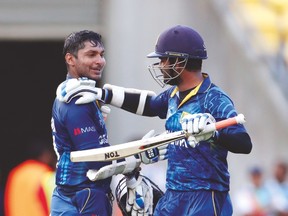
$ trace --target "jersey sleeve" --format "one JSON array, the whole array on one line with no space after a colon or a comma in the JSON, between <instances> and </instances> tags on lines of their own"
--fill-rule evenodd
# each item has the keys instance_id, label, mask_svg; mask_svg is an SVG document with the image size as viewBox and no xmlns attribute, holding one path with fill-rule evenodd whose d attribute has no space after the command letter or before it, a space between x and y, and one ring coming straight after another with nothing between
<instances>
[{"instance_id":1,"label":"jersey sleeve","mask_svg":"<svg viewBox=\"0 0 288 216\"><path fill-rule=\"evenodd\" d=\"M250 153L252 148L252 144L251 139L245 128L243 124L239 124L231 126L222 129L218 131L216 138L215 143L224 147L231 152L236 153ZM207 98L205 101L205 106L214 118L218 121L229 118L237 116L237 112L232 101L224 92L220 91L214 91L212 88L211 94L207 94Z\"/></svg>"},{"instance_id":2,"label":"jersey sleeve","mask_svg":"<svg viewBox=\"0 0 288 216\"><path fill-rule=\"evenodd\" d=\"M165 91L156 96L149 98L148 105L145 110L145 115L148 116L157 116L161 119L165 119L167 115L168 105L168 101L170 97L171 91L173 89L169 89Z\"/></svg>"}]
</instances>

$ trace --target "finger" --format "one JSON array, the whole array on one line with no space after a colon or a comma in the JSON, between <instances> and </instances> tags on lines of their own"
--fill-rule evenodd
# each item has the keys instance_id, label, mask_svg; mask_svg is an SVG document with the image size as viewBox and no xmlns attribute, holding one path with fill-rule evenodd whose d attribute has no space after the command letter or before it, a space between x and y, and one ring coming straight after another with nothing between
<instances>
[{"instance_id":1,"label":"finger","mask_svg":"<svg viewBox=\"0 0 288 216\"><path fill-rule=\"evenodd\" d=\"M69 79L69 80L66 84L66 92L68 92L75 88L79 87L80 86L80 82L76 79L75 78L73 79Z\"/></svg>"},{"instance_id":2,"label":"finger","mask_svg":"<svg viewBox=\"0 0 288 216\"><path fill-rule=\"evenodd\" d=\"M133 210L133 215L138 216L144 216L144 210L142 209L134 211ZM131 215L132 215L132 214L131 213Z\"/></svg>"},{"instance_id":3,"label":"finger","mask_svg":"<svg viewBox=\"0 0 288 216\"><path fill-rule=\"evenodd\" d=\"M184 118L181 120L181 126L183 130L188 132L187 129L187 127L188 119Z\"/></svg>"},{"instance_id":4,"label":"finger","mask_svg":"<svg viewBox=\"0 0 288 216\"><path fill-rule=\"evenodd\" d=\"M145 214L147 211L148 213L151 206L151 197L148 191L147 192L147 193L145 197L145 205L144 210Z\"/></svg>"},{"instance_id":5,"label":"finger","mask_svg":"<svg viewBox=\"0 0 288 216\"><path fill-rule=\"evenodd\" d=\"M198 125L199 131L200 132L201 130L202 132L205 127L207 123L207 119L210 117L206 114L203 114L200 119L199 122L199 127Z\"/></svg>"},{"instance_id":6,"label":"finger","mask_svg":"<svg viewBox=\"0 0 288 216\"><path fill-rule=\"evenodd\" d=\"M158 156L158 161L160 160L164 160L168 158L168 144L158 147L158 153L159 151Z\"/></svg>"},{"instance_id":7,"label":"finger","mask_svg":"<svg viewBox=\"0 0 288 216\"><path fill-rule=\"evenodd\" d=\"M65 81L63 82L58 86L56 91L57 97L58 99L62 99L62 101L64 96L65 98L66 93L65 89L66 85L66 82L68 81Z\"/></svg>"},{"instance_id":8,"label":"finger","mask_svg":"<svg viewBox=\"0 0 288 216\"><path fill-rule=\"evenodd\" d=\"M201 131L199 131L199 127L200 115L197 115L193 120L193 124L192 129L193 127L193 133L192 131L193 134L197 134Z\"/></svg>"},{"instance_id":9,"label":"finger","mask_svg":"<svg viewBox=\"0 0 288 216\"><path fill-rule=\"evenodd\" d=\"M138 216L138 214L137 209L135 209L133 208L131 212L131 216Z\"/></svg>"},{"instance_id":10,"label":"finger","mask_svg":"<svg viewBox=\"0 0 288 216\"><path fill-rule=\"evenodd\" d=\"M143 216L144 214L144 210L143 209L139 209L134 206L133 207L131 212L131 216Z\"/></svg>"},{"instance_id":11,"label":"finger","mask_svg":"<svg viewBox=\"0 0 288 216\"><path fill-rule=\"evenodd\" d=\"M128 197L127 202L130 204L128 205L133 205L135 198L135 193L134 189L128 189Z\"/></svg>"},{"instance_id":12,"label":"finger","mask_svg":"<svg viewBox=\"0 0 288 216\"><path fill-rule=\"evenodd\" d=\"M166 150L166 152L169 144L166 144L158 147L159 152L162 150Z\"/></svg>"},{"instance_id":13,"label":"finger","mask_svg":"<svg viewBox=\"0 0 288 216\"><path fill-rule=\"evenodd\" d=\"M151 183L149 181L145 181L145 182L147 185L147 190L145 196L146 194L145 199L145 213L152 214L153 212L153 189Z\"/></svg>"},{"instance_id":14,"label":"finger","mask_svg":"<svg viewBox=\"0 0 288 216\"><path fill-rule=\"evenodd\" d=\"M149 209L148 207L147 215L152 215L153 213L153 190L151 190L152 192L152 198L150 194L150 196Z\"/></svg>"},{"instance_id":15,"label":"finger","mask_svg":"<svg viewBox=\"0 0 288 216\"><path fill-rule=\"evenodd\" d=\"M78 97L78 95L81 96L80 98L76 100L75 104L83 104L96 100L95 95L96 94L86 92L85 94L80 92L80 93L77 94Z\"/></svg>"},{"instance_id":16,"label":"finger","mask_svg":"<svg viewBox=\"0 0 288 216\"><path fill-rule=\"evenodd\" d=\"M159 151L159 155L166 155L168 150L169 149L165 148L163 149L158 149Z\"/></svg>"},{"instance_id":17,"label":"finger","mask_svg":"<svg viewBox=\"0 0 288 216\"><path fill-rule=\"evenodd\" d=\"M146 139L154 136L155 132L155 130L150 130L149 132L142 137L142 139Z\"/></svg>"},{"instance_id":18,"label":"finger","mask_svg":"<svg viewBox=\"0 0 288 216\"><path fill-rule=\"evenodd\" d=\"M134 203L134 191L133 193L132 189L128 189L127 193L126 204L126 211L129 212L130 212Z\"/></svg>"},{"instance_id":19,"label":"finger","mask_svg":"<svg viewBox=\"0 0 288 216\"><path fill-rule=\"evenodd\" d=\"M88 86L95 87L96 83L96 81L89 79L81 77L81 78L78 79L80 84L80 85L84 85Z\"/></svg>"},{"instance_id":20,"label":"finger","mask_svg":"<svg viewBox=\"0 0 288 216\"><path fill-rule=\"evenodd\" d=\"M144 208L144 212L147 212L149 208L150 202L150 198L149 200L150 197L149 192L147 187L146 189L144 199L144 205L145 203Z\"/></svg>"},{"instance_id":21,"label":"finger","mask_svg":"<svg viewBox=\"0 0 288 216\"><path fill-rule=\"evenodd\" d=\"M66 81L60 85L60 88L62 96L65 96L66 95L66 91L65 88L66 90L67 81Z\"/></svg>"},{"instance_id":22,"label":"finger","mask_svg":"<svg viewBox=\"0 0 288 216\"><path fill-rule=\"evenodd\" d=\"M193 126L194 124L194 120L195 119L191 118L187 121L187 131L189 134L193 134L194 132Z\"/></svg>"},{"instance_id":23,"label":"finger","mask_svg":"<svg viewBox=\"0 0 288 216\"><path fill-rule=\"evenodd\" d=\"M139 190L139 194L137 191L136 194L136 198L134 203L137 205L137 209L144 209L144 199L142 195L143 195L142 191L142 187L141 189L141 193Z\"/></svg>"}]
</instances>

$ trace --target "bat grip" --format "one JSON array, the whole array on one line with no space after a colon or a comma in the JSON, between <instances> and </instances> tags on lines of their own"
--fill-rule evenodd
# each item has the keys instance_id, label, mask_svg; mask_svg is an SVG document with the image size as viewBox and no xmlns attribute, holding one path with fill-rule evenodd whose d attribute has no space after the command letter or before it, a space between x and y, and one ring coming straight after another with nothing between
<instances>
[{"instance_id":1,"label":"bat grip","mask_svg":"<svg viewBox=\"0 0 288 216\"><path fill-rule=\"evenodd\" d=\"M233 117L223 120L220 121L213 124L207 125L207 126L203 132L204 133L208 133L214 131L234 125L238 124L242 124L246 122L245 118L243 114L238 114L237 116Z\"/></svg>"}]
</instances>

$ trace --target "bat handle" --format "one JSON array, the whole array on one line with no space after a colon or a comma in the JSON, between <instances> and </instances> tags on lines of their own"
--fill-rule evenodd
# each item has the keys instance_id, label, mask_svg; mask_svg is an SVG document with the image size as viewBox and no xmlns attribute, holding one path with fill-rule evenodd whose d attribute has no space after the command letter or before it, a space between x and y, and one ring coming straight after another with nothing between
<instances>
[{"instance_id":1,"label":"bat handle","mask_svg":"<svg viewBox=\"0 0 288 216\"><path fill-rule=\"evenodd\" d=\"M238 124L242 124L246 122L245 118L243 114L238 114L237 116L233 117L217 122L213 124L207 125L207 126L203 132L204 133L208 133L214 131L234 125Z\"/></svg>"}]
</instances>

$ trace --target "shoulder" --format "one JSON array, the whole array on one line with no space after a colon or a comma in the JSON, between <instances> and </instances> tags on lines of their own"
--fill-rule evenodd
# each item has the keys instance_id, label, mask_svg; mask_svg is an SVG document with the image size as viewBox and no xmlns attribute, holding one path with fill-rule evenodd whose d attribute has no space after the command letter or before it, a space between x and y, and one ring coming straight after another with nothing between
<instances>
[{"instance_id":1,"label":"shoulder","mask_svg":"<svg viewBox=\"0 0 288 216\"><path fill-rule=\"evenodd\" d=\"M235 116L237 115L233 100L221 89L217 86L213 84L212 84L210 88L207 91L204 97L205 98L203 104L205 109L212 114L215 118L220 119L218 120L223 119Z\"/></svg>"},{"instance_id":2,"label":"shoulder","mask_svg":"<svg viewBox=\"0 0 288 216\"><path fill-rule=\"evenodd\" d=\"M57 115L59 119L76 118L80 118L84 116L90 115L94 113L96 113L97 107L96 102L93 102L85 104L75 104L75 101L79 98L77 97L75 98L73 98L69 103L61 102L57 100L55 102L53 108L54 116Z\"/></svg>"},{"instance_id":3,"label":"shoulder","mask_svg":"<svg viewBox=\"0 0 288 216\"><path fill-rule=\"evenodd\" d=\"M225 101L233 104L233 101L228 94L219 87L212 83L209 89L207 89L206 95L206 99L214 101L221 101L221 102Z\"/></svg>"},{"instance_id":4,"label":"shoulder","mask_svg":"<svg viewBox=\"0 0 288 216\"><path fill-rule=\"evenodd\" d=\"M234 104L233 103L233 102L231 98L221 89L218 87L214 85L212 85L211 88L208 89L206 93L206 101L218 101L219 103L226 102Z\"/></svg>"}]
</instances>

